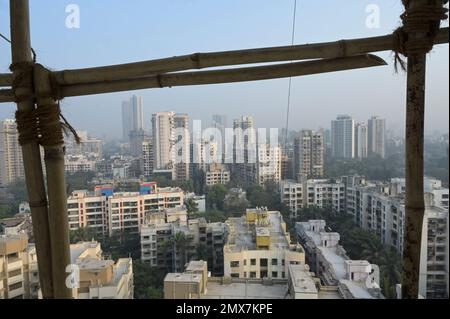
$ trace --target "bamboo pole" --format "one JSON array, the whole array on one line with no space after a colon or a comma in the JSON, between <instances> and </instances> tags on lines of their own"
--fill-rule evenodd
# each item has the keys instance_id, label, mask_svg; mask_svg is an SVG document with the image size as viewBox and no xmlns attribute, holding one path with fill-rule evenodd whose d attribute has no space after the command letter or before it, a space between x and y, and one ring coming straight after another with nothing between
<instances>
[{"instance_id":1,"label":"bamboo pole","mask_svg":"<svg viewBox=\"0 0 450 319\"><path fill-rule=\"evenodd\" d=\"M199 85L240 82L273 79L316 74L386 65L386 62L381 58L371 55L362 55L344 58L328 59L257 67L221 70L164 74L142 78L110 82L104 82L85 84L64 86L60 87L62 96L66 97L105 93L143 89L195 85Z\"/></svg>"},{"instance_id":2,"label":"bamboo pole","mask_svg":"<svg viewBox=\"0 0 450 319\"><path fill-rule=\"evenodd\" d=\"M68 220L67 201L65 173L64 158L65 154L62 133L62 127L60 127L61 141L61 145L49 146L44 146L49 206L48 210L52 253L52 264L54 287L54 297L57 299L72 299L72 291L66 284L66 269L70 264L69 224ZM37 97L37 108L45 107L48 105L53 105L58 103L49 94L52 90L49 76L50 72L40 65L36 65L34 69L34 84Z\"/></svg>"},{"instance_id":3,"label":"bamboo pole","mask_svg":"<svg viewBox=\"0 0 450 319\"><path fill-rule=\"evenodd\" d=\"M40 148L37 142L28 144L22 146L23 161L27 188L32 218L33 230L37 254L41 291L45 299L53 297L53 285L50 240L50 234L48 222L47 199L45 189L41 159ZM29 21L29 5L28 0L10 0L11 33L12 41L12 62L17 63L32 62L31 53ZM31 74L26 76L26 82L19 81L25 85L15 88L25 94L33 94L33 88ZM18 110L23 111L29 111L34 109L34 105L32 97L17 104ZM18 76L19 72L15 71L13 76Z\"/></svg>"},{"instance_id":4,"label":"bamboo pole","mask_svg":"<svg viewBox=\"0 0 450 319\"><path fill-rule=\"evenodd\" d=\"M0 74L0 87L4 87L11 86L13 82L13 74L9 73L5 74Z\"/></svg>"},{"instance_id":5,"label":"bamboo pole","mask_svg":"<svg viewBox=\"0 0 450 319\"><path fill-rule=\"evenodd\" d=\"M66 85L108 81L124 80L126 78L142 77L156 74L213 67L259 63L331 58L335 58L384 51L392 51L394 47L394 35L389 35L383 36L323 43L243 50L208 53L201 53L149 61L101 67L60 71L55 73L57 81L62 85ZM449 43L449 28L443 28L435 40L435 44Z\"/></svg>"},{"instance_id":6,"label":"bamboo pole","mask_svg":"<svg viewBox=\"0 0 450 319\"><path fill-rule=\"evenodd\" d=\"M419 293L420 265L423 221L425 208L424 201L424 134L425 96L426 72L426 52L417 54L408 54L407 79L406 143L406 223L403 259L402 294L402 298L407 299L418 299ZM420 8L428 5L428 0L412 0L408 2L410 9ZM425 39L428 34L421 32L410 32L408 36L410 40Z\"/></svg>"}]
</instances>

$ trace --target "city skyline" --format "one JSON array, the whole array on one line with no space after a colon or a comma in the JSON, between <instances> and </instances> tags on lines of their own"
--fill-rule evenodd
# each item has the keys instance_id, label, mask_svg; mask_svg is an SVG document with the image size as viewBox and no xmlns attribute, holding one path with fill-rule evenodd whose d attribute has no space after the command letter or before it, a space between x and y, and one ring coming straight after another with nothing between
<instances>
[{"instance_id":1,"label":"city skyline","mask_svg":"<svg viewBox=\"0 0 450 319\"><path fill-rule=\"evenodd\" d=\"M255 0L208 3L204 1L171 2L135 0L133 7L116 0L108 4L108 14L104 15L104 4L83 0L77 1L81 11L80 29L67 29L64 23L66 3L43 0L37 5L32 1L33 46L41 63L55 69L75 68L81 66L112 64L200 52L220 51L229 49L290 45L293 1L268 1L263 4ZM292 79L291 113L290 128L299 130L326 127L337 113L351 114L358 119L365 119L373 113L387 120L391 127L403 135L405 119L406 75L393 72L393 57L391 53L380 53L381 57L389 63L388 67L297 78ZM260 127L285 127L288 79L257 82L139 91L134 94L144 97L144 125L149 129L152 113L172 110L178 113L190 113L191 119L209 120L212 114L221 114L225 109L229 119L240 116L243 109L254 117ZM365 24L367 2L352 0L345 3L339 15L335 14L336 3L332 0L321 3L299 3L294 44L309 43L387 34L396 28L402 9L401 2L371 1L380 7L380 28L367 28ZM121 136L120 126L121 103L134 93L124 92L113 94L64 99L61 103L64 114L77 130L87 130L100 137L117 138ZM426 131L430 133L436 130L448 133L449 99L448 46L436 46L431 54L427 68L427 90ZM8 36L9 24L7 0L0 0L0 30ZM6 72L9 66L10 50L8 43L3 41L0 45L0 72ZM53 50L42 50L49 43L46 35L50 32L60 39L60 45ZM0 109L0 119L13 117L15 105L9 103ZM164 20L161 11L175 14L174 20ZM321 19L313 20L314 12L322 12ZM132 16L125 27L119 21ZM107 114L108 120L97 121ZM154 25L158 25L158 32L154 32ZM90 50L80 49L90 46Z\"/></svg>"}]
</instances>

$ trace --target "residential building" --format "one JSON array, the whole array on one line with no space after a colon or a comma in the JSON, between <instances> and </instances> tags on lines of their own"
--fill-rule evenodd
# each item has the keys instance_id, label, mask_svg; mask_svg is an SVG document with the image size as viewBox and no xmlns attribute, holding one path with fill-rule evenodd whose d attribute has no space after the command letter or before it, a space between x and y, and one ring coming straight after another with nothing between
<instances>
[{"instance_id":1,"label":"residential building","mask_svg":"<svg viewBox=\"0 0 450 319\"><path fill-rule=\"evenodd\" d=\"M318 281L309 270L307 265L300 264L296 265L292 264L288 266L288 273L287 277L283 279L253 278L243 278L209 277L207 270L207 262L199 260L190 262L183 273L170 273L166 275L164 282L164 299L237 299L241 300L250 299L342 299L342 297L334 287L317 287Z\"/></svg>"},{"instance_id":2,"label":"residential building","mask_svg":"<svg viewBox=\"0 0 450 319\"><path fill-rule=\"evenodd\" d=\"M79 270L79 282L75 284L72 290L74 299L133 299L134 290L133 275L133 264L131 258L121 258L116 261L103 259L100 243L93 241L91 242L83 242L76 244L70 246L71 264L76 265Z\"/></svg>"},{"instance_id":3,"label":"residential building","mask_svg":"<svg viewBox=\"0 0 450 319\"><path fill-rule=\"evenodd\" d=\"M206 212L206 195L197 195L194 193L186 193L185 195L185 199L186 201L191 200L196 204L197 208L197 212Z\"/></svg>"},{"instance_id":4,"label":"residential building","mask_svg":"<svg viewBox=\"0 0 450 319\"><path fill-rule=\"evenodd\" d=\"M223 275L223 249L226 233L226 228L224 223L207 223L204 218L188 220L186 224L180 221L170 221L167 217L163 221L161 213L150 214L148 223L142 227L141 234L141 260L148 263L153 266L174 272L179 272L183 270L184 266L187 262L201 258L205 258L208 260L209 270L214 274L219 276Z\"/></svg>"},{"instance_id":5,"label":"residential building","mask_svg":"<svg viewBox=\"0 0 450 319\"><path fill-rule=\"evenodd\" d=\"M281 180L286 180L293 179L293 173L294 169L293 164L293 158L288 155L282 153L281 160Z\"/></svg>"},{"instance_id":6,"label":"residential building","mask_svg":"<svg viewBox=\"0 0 450 319\"><path fill-rule=\"evenodd\" d=\"M335 181L323 179L310 179L300 183L293 181L283 181L280 185L280 196L283 203L289 207L291 214L291 218L297 218L302 209L310 207L329 208L336 214L345 213L345 205L346 201L345 194L345 184L338 180Z\"/></svg>"},{"instance_id":7,"label":"residential building","mask_svg":"<svg viewBox=\"0 0 450 319\"><path fill-rule=\"evenodd\" d=\"M103 142L101 139L90 137L86 131L77 131L77 134L80 139L81 143L78 143L72 135L68 136L65 140L66 151L66 155L73 155L75 156L82 155L98 159L102 158L103 154Z\"/></svg>"},{"instance_id":8,"label":"residential building","mask_svg":"<svg viewBox=\"0 0 450 319\"><path fill-rule=\"evenodd\" d=\"M142 165L141 169L142 173L145 177L150 177L153 175L154 165L153 143L153 139L146 139L142 144Z\"/></svg>"},{"instance_id":9,"label":"residential building","mask_svg":"<svg viewBox=\"0 0 450 319\"><path fill-rule=\"evenodd\" d=\"M249 116L243 116L238 119L235 119L233 123L234 134L233 141L233 159L231 167L233 174L239 177L243 184L247 185L251 185L255 183L257 178L256 177L257 171L256 167L257 161L257 136L253 117Z\"/></svg>"},{"instance_id":10,"label":"residential building","mask_svg":"<svg viewBox=\"0 0 450 319\"><path fill-rule=\"evenodd\" d=\"M229 170L224 166L226 165L218 164L213 164L209 165L205 175L205 185L207 186L211 186L219 184L224 184L224 185L229 183L231 178L231 174Z\"/></svg>"},{"instance_id":11,"label":"residential building","mask_svg":"<svg viewBox=\"0 0 450 319\"><path fill-rule=\"evenodd\" d=\"M74 191L68 199L69 228L72 230L86 227L95 229L98 234L109 235L115 231L124 231L132 233L138 233L143 225L146 214L153 212L157 212L169 208L173 208L183 206L184 202L184 194L182 190L178 188L159 188L156 184L150 193L132 192L122 192L114 193L110 185L97 188L95 192L89 192L85 190L79 191Z\"/></svg>"},{"instance_id":12,"label":"residential building","mask_svg":"<svg viewBox=\"0 0 450 319\"><path fill-rule=\"evenodd\" d=\"M279 183L281 180L281 148L278 146L275 147L268 144L263 145L258 145L257 152L256 180L259 185L264 185L268 182L272 182Z\"/></svg>"},{"instance_id":13,"label":"residential building","mask_svg":"<svg viewBox=\"0 0 450 319\"><path fill-rule=\"evenodd\" d=\"M355 158L359 159L363 159L368 157L368 129L366 124L364 123L357 123L355 126Z\"/></svg>"},{"instance_id":14,"label":"residential building","mask_svg":"<svg viewBox=\"0 0 450 319\"><path fill-rule=\"evenodd\" d=\"M317 132L310 130L304 130L299 133L299 136L294 139L294 172L293 177L299 181L303 178L321 178L324 173L324 134L322 130Z\"/></svg>"},{"instance_id":15,"label":"residential building","mask_svg":"<svg viewBox=\"0 0 450 319\"><path fill-rule=\"evenodd\" d=\"M20 213L10 218L0 219L0 235L11 236L19 235L23 233L27 234L27 238L33 238L33 231L31 215L28 211L24 213Z\"/></svg>"},{"instance_id":16,"label":"residential building","mask_svg":"<svg viewBox=\"0 0 450 319\"><path fill-rule=\"evenodd\" d=\"M221 157L222 155L218 147L218 143L213 141L201 140L201 141L192 145L193 148L192 153L193 157L192 164L197 166L197 168L206 172L210 166L216 164L221 163Z\"/></svg>"},{"instance_id":17,"label":"residential building","mask_svg":"<svg viewBox=\"0 0 450 319\"><path fill-rule=\"evenodd\" d=\"M7 119L0 122L0 186L6 186L20 179L24 179L24 171L21 147L18 140L18 132L15 120Z\"/></svg>"},{"instance_id":18,"label":"residential building","mask_svg":"<svg viewBox=\"0 0 450 319\"><path fill-rule=\"evenodd\" d=\"M64 164L65 166L65 170L66 172L71 174L79 172L94 172L96 169L97 159L92 157L88 157L80 154L81 155L66 155Z\"/></svg>"},{"instance_id":19,"label":"residential building","mask_svg":"<svg viewBox=\"0 0 450 319\"><path fill-rule=\"evenodd\" d=\"M353 216L356 224L360 227L376 234L384 244L392 246L397 251L399 255L403 254L405 230L405 188L403 179L392 179L390 183L370 182L361 177L347 177L347 212ZM425 190L425 209L422 236L421 278L419 286L421 295L426 298L440 298L448 296L448 189L443 188L438 180L426 178L424 182Z\"/></svg>"},{"instance_id":20,"label":"residential building","mask_svg":"<svg viewBox=\"0 0 450 319\"><path fill-rule=\"evenodd\" d=\"M282 279L287 277L289 264L305 264L305 258L303 248L299 245L291 243L290 236L280 212L274 211L268 211L267 208L256 208L254 209L247 209L244 216L237 218L229 218L226 222L228 231L228 235L226 244L223 248L224 254L224 277L239 278L261 278Z\"/></svg>"},{"instance_id":21,"label":"residential building","mask_svg":"<svg viewBox=\"0 0 450 319\"><path fill-rule=\"evenodd\" d=\"M18 234L20 235L4 236L0 236L0 299L27 299L31 298L30 293L30 264L36 261L34 261L29 259L28 239L26 234Z\"/></svg>"},{"instance_id":22,"label":"residential building","mask_svg":"<svg viewBox=\"0 0 450 319\"><path fill-rule=\"evenodd\" d=\"M368 155L372 157L377 156L384 159L386 155L386 120L375 116L368 120Z\"/></svg>"},{"instance_id":23,"label":"residential building","mask_svg":"<svg viewBox=\"0 0 450 319\"><path fill-rule=\"evenodd\" d=\"M336 158L345 159L353 159L355 156L355 122L350 116L346 115L339 115L336 120L332 121L331 127L332 127L331 133L332 137L331 147L332 157Z\"/></svg>"},{"instance_id":24,"label":"residential building","mask_svg":"<svg viewBox=\"0 0 450 319\"><path fill-rule=\"evenodd\" d=\"M152 119L153 141L154 169L161 170L172 170L172 179L182 182L190 179L190 145L189 118L187 114L176 114L173 112L162 112L153 114Z\"/></svg>"},{"instance_id":25,"label":"residential building","mask_svg":"<svg viewBox=\"0 0 450 319\"><path fill-rule=\"evenodd\" d=\"M345 299L384 299L378 283L374 282L375 277L370 276L377 267L364 260L352 260L347 256L344 248L339 245L340 235L337 233L327 231L325 221L321 220L311 220L307 222L296 222L296 231L299 241L304 247L306 254L306 260L311 269L320 279L322 283L327 286L337 286L340 293Z\"/></svg>"}]
</instances>

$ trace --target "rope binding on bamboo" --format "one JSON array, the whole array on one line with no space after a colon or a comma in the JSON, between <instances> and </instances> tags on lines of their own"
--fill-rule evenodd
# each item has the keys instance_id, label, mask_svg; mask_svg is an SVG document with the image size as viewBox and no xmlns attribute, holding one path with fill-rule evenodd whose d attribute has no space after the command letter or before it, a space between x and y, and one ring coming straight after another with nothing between
<instances>
[{"instance_id":1,"label":"rope binding on bamboo","mask_svg":"<svg viewBox=\"0 0 450 319\"><path fill-rule=\"evenodd\" d=\"M440 27L440 23L448 18L448 9L443 6L449 0L434 0L430 2L430 4L417 8L410 8L410 0L402 0L403 4L405 8L405 12L401 16L403 26L394 31L395 70L398 71L398 64L404 72L406 69L406 62L402 59L401 55L406 57L411 56L429 53L432 49ZM428 36L420 39L410 39L409 34L416 33L424 33Z\"/></svg>"},{"instance_id":2,"label":"rope binding on bamboo","mask_svg":"<svg viewBox=\"0 0 450 319\"><path fill-rule=\"evenodd\" d=\"M64 144L64 139L63 132L66 136L72 134L77 144L81 143L80 138L75 130L61 113L60 104L59 102L62 98L60 90L53 73L49 72L49 83L52 91L47 93L38 95L35 93L33 77L35 67L44 67L31 61L26 63L14 63L9 68L16 74L12 86L12 90L17 103L30 99L38 106L28 111L22 111L18 110L15 114L20 145L24 145L36 142L40 145L44 146L58 146ZM43 98L49 101L46 103L42 103Z\"/></svg>"}]
</instances>

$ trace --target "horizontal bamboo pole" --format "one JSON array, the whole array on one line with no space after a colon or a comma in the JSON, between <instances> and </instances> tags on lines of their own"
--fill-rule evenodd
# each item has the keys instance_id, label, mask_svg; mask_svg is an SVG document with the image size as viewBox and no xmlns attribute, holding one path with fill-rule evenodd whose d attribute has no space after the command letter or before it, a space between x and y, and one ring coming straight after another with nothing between
<instances>
[{"instance_id":1,"label":"horizontal bamboo pole","mask_svg":"<svg viewBox=\"0 0 450 319\"><path fill-rule=\"evenodd\" d=\"M13 75L12 73L9 73L5 74L0 74L0 87L4 87L11 86L13 82Z\"/></svg>"},{"instance_id":2,"label":"horizontal bamboo pole","mask_svg":"<svg viewBox=\"0 0 450 319\"><path fill-rule=\"evenodd\" d=\"M376 37L347 40L343 40L334 42L254 49L208 53L199 53L156 60L109 66L60 71L55 73L58 82L65 85L108 81L123 80L127 78L134 78L163 73L222 66L274 62L302 60L332 58L364 54L383 51L389 51L394 49L394 35L385 35ZM442 28L435 40L435 44L449 43L449 28Z\"/></svg>"},{"instance_id":3,"label":"horizontal bamboo pole","mask_svg":"<svg viewBox=\"0 0 450 319\"><path fill-rule=\"evenodd\" d=\"M264 80L309 75L369 67L382 66L388 64L382 59L373 55L361 55L344 58L326 59L303 62L292 63L246 68L227 69L223 70L174 73L164 74L142 78L108 82L103 82L88 84L70 85L61 87L62 96L67 97L106 93L124 91L157 88L180 86L214 84L227 83Z\"/></svg>"}]
</instances>

